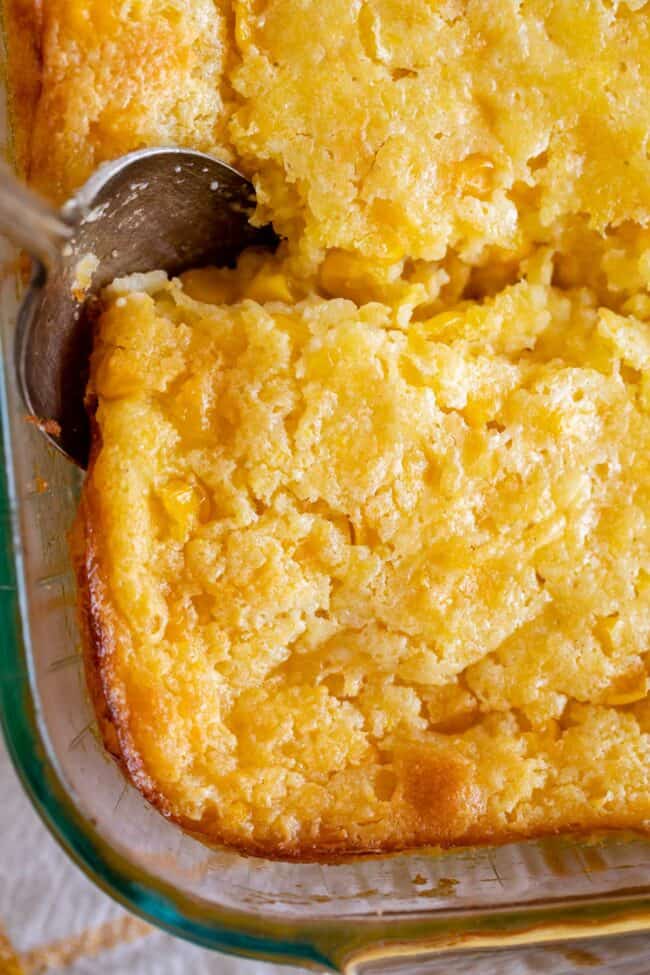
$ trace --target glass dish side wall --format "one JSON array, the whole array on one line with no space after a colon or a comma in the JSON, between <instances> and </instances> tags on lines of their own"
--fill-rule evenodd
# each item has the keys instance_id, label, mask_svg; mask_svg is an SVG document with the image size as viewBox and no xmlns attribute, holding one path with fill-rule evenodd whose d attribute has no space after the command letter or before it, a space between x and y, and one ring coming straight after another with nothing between
<instances>
[{"instance_id":1,"label":"glass dish side wall","mask_svg":"<svg viewBox=\"0 0 650 975\"><path fill-rule=\"evenodd\" d=\"M6 736L17 769L48 826L87 873L125 905L175 933L213 948L306 965L365 971L454 971L455 959L477 972L494 970L494 951L519 959L517 971L573 971L555 966L548 947L524 948L522 943L552 937L553 942L650 927L650 841L620 834L596 845L559 839L443 854L426 853L332 865L273 863L206 848L167 822L130 787L103 751L85 691L67 537L74 515L81 476L27 423L16 391L12 365L15 314L21 286L12 251L6 249L0 308L3 360L3 430L8 493L3 499L0 550L0 704ZM621 957L624 942L641 943L630 936L597 943L592 952L613 944ZM416 956L402 951L415 943L425 945ZM539 952L556 967L539 968ZM2 114L0 132L7 133L6 118Z\"/></svg>"}]
</instances>

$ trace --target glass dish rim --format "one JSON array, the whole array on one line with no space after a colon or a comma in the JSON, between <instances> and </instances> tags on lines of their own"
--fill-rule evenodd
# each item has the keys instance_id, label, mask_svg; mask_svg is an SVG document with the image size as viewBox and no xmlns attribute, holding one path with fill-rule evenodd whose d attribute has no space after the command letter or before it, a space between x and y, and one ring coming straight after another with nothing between
<instances>
[{"instance_id":1,"label":"glass dish rim","mask_svg":"<svg viewBox=\"0 0 650 975\"><path fill-rule=\"evenodd\" d=\"M509 946L625 933L650 931L650 886L644 893L616 892L585 897L543 900L521 906L507 905L494 909L466 908L377 916L287 920L250 911L208 905L165 884L143 868L135 866L105 842L93 825L78 812L49 756L38 716L38 700L30 659L24 583L20 572L21 550L13 466L6 369L12 366L3 360L0 371L0 467L0 659L0 720L11 761L36 811L54 838L90 879L122 905L154 925L203 947L274 962L335 970L352 970L363 960L423 952Z\"/></svg>"}]
</instances>

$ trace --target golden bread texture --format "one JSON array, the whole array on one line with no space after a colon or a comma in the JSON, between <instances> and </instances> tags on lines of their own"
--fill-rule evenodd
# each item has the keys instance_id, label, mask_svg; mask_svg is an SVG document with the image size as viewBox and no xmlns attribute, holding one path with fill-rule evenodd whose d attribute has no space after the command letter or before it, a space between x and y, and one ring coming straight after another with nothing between
<instances>
[{"instance_id":1,"label":"golden bread texture","mask_svg":"<svg viewBox=\"0 0 650 975\"><path fill-rule=\"evenodd\" d=\"M650 161L646 147L650 115L650 14L641 0L354 0L123 0L119 5L93 0L9 0L23 15L31 3L42 66L30 165L33 182L59 198L75 189L102 160L150 143L180 143L231 157L255 179L264 215L311 250L336 246L380 258L441 259L450 245L474 259L492 245L516 252L551 233L558 222L582 214L593 229L650 219Z\"/></svg>"},{"instance_id":2,"label":"golden bread texture","mask_svg":"<svg viewBox=\"0 0 650 975\"><path fill-rule=\"evenodd\" d=\"M185 144L226 158L255 180L261 220L271 219L286 239L275 256L247 252L235 270L194 270L171 282L161 273L131 276L108 289L92 362L93 455L75 534L89 681L105 740L141 791L167 815L210 839L265 856L304 857L479 842L563 830L650 824L650 143L650 5L639 0L135 0L110 5L102 0L11 0L8 8L14 120L22 162L34 185L60 201L103 160L147 144Z\"/></svg>"},{"instance_id":3,"label":"golden bread texture","mask_svg":"<svg viewBox=\"0 0 650 975\"><path fill-rule=\"evenodd\" d=\"M202 301L238 272L192 272L184 282L156 274L125 279L110 288L93 358L91 390L97 397L97 450L84 499L89 585L102 593L99 614L108 632L99 669L125 760L137 782L148 780L168 811L209 834L257 851L289 854L460 842L563 827L633 824L650 817L650 716L646 696L650 600L648 500L650 481L650 335L644 322L603 309L583 290L561 291L549 285L550 255L525 278L481 305L467 303L400 329L389 306L312 297L296 304L244 300L218 306ZM261 274L249 279L247 260L240 274L244 297Z\"/></svg>"},{"instance_id":4,"label":"golden bread texture","mask_svg":"<svg viewBox=\"0 0 650 975\"><path fill-rule=\"evenodd\" d=\"M25 71L16 66L14 92L21 99L16 109L18 131L23 131L22 113L34 115L27 168L33 184L55 199L61 200L84 182L100 162L145 145L182 143L223 155L227 153L220 138L226 121L222 85L226 52L224 18L218 14L213 0L193 0L189 3L172 0L126 0L119 4L98 0L9 0L9 50L20 50L25 33L21 28L31 13L32 34L38 43L40 88L35 105L29 103L29 94L19 90Z\"/></svg>"}]
</instances>

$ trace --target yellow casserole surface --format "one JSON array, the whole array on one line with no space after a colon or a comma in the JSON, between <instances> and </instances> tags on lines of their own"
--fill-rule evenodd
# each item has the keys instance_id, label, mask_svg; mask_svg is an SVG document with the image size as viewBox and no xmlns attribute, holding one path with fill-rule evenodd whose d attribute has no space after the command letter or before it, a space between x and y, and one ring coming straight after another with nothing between
<instances>
[{"instance_id":1,"label":"yellow casserole surface","mask_svg":"<svg viewBox=\"0 0 650 975\"><path fill-rule=\"evenodd\" d=\"M49 0L31 28L40 53L40 91L25 163L33 183L61 200L102 160L145 144L185 144L225 157L256 182L260 221L271 220L286 239L275 256L249 252L234 270L195 270L171 281L161 272L122 279L108 289L93 358L90 394L96 401L94 453L78 525L81 588L87 610L90 677L107 741L147 797L182 824L250 852L300 856L496 840L557 830L650 824L650 140L650 5L642 0L350 0Z\"/></svg>"},{"instance_id":2,"label":"yellow casserole surface","mask_svg":"<svg viewBox=\"0 0 650 975\"><path fill-rule=\"evenodd\" d=\"M195 272L170 283L162 273L115 282L101 326L93 368L101 445L91 474L92 523L102 534L101 561L111 591L111 610L126 628L111 681L129 707L127 751L138 754L172 812L232 841L272 850L390 848L426 842L461 841L568 826L638 823L650 814L650 709L646 701L650 595L648 506L650 499L650 334L645 323L600 307L590 292L552 287L549 255L516 283L481 304L466 303L400 328L389 305L312 297L300 302L210 304L211 295L243 283L242 293L259 288L260 270L250 282L246 259L240 272Z\"/></svg>"}]
</instances>

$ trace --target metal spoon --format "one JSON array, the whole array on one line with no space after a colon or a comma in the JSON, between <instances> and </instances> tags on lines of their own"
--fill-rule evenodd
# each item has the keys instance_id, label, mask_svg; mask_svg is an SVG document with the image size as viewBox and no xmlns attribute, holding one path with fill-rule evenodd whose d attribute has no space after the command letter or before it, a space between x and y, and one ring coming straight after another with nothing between
<instances>
[{"instance_id":1,"label":"metal spoon","mask_svg":"<svg viewBox=\"0 0 650 975\"><path fill-rule=\"evenodd\" d=\"M90 311L100 290L115 278L132 272L162 269L174 274L191 267L232 264L240 252L249 245L275 246L278 240L270 227L256 228L248 222L256 203L253 185L227 164L199 152L172 148L154 148L134 152L100 167L77 194L58 211L19 183L5 166L0 175L0 231L33 256L33 270L30 284L19 311L16 342L16 366L19 387L26 406L46 436L63 453L82 467L87 466L90 442L89 421L84 404L92 330ZM79 293L78 263L88 253L98 260L88 291Z\"/></svg>"}]
</instances>

